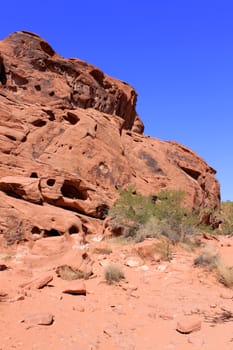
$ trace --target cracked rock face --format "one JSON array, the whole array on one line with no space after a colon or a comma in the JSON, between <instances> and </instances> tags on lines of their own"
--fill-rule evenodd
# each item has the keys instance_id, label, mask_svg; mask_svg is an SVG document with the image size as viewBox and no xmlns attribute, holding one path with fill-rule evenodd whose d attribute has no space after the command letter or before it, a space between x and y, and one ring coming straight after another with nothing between
<instances>
[{"instance_id":1,"label":"cracked rock face","mask_svg":"<svg viewBox=\"0 0 233 350\"><path fill-rule=\"evenodd\" d=\"M10 242L16 240L20 237L32 237L43 235L70 234L79 232L83 239L85 233L93 232L117 197L117 189L126 187L130 184L135 184L139 192L149 195L158 193L161 189L183 189L186 194L186 203L191 207L195 205L212 208L218 208L220 199L219 184L215 177L215 171L203 160L189 149L175 142L164 142L143 135L144 126L135 110L137 95L135 90L127 84L106 75L97 68L78 59L65 59L58 55L45 40L32 33L24 32L16 32L0 42L0 184L1 209L0 232Z\"/></svg>"}]
</instances>

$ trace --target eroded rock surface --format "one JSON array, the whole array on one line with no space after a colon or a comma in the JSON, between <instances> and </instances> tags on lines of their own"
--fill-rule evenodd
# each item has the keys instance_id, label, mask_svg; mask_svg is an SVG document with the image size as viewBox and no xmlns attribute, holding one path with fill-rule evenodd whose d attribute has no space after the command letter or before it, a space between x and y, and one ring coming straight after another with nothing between
<instances>
[{"instance_id":1,"label":"eroded rock surface","mask_svg":"<svg viewBox=\"0 0 233 350\"><path fill-rule=\"evenodd\" d=\"M97 229L99 220L104 218L108 209L117 197L117 189L126 187L130 184L136 184L138 191L144 194L155 194L162 189L183 189L186 194L186 203L191 207L195 205L212 208L218 208L220 199L219 184L215 177L215 171L202 159L189 149L175 142L166 142L143 135L144 125L135 110L137 95L134 89L124 82L111 78L95 67L78 59L65 59L58 55L46 41L33 33L23 31L14 33L0 42L0 190L1 208L0 231L9 243L23 237L79 233L84 240L85 233Z\"/></svg>"}]
</instances>

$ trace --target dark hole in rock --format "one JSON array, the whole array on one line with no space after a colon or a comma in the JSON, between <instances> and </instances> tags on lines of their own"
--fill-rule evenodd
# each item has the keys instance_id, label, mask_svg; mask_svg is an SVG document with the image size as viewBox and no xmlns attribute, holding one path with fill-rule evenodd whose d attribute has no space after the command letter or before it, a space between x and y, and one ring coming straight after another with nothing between
<instances>
[{"instance_id":1,"label":"dark hole in rock","mask_svg":"<svg viewBox=\"0 0 233 350\"><path fill-rule=\"evenodd\" d=\"M40 234L41 232L41 231L37 226L33 226L31 230L31 233L34 234Z\"/></svg>"},{"instance_id":2,"label":"dark hole in rock","mask_svg":"<svg viewBox=\"0 0 233 350\"><path fill-rule=\"evenodd\" d=\"M55 182L55 179L48 179L47 181L47 185L51 187L54 186Z\"/></svg>"},{"instance_id":3,"label":"dark hole in rock","mask_svg":"<svg viewBox=\"0 0 233 350\"><path fill-rule=\"evenodd\" d=\"M15 84L19 86L23 85L28 84L28 79L19 75L16 73L12 73L12 79L14 80Z\"/></svg>"},{"instance_id":4,"label":"dark hole in rock","mask_svg":"<svg viewBox=\"0 0 233 350\"><path fill-rule=\"evenodd\" d=\"M52 121L56 120L55 119L55 114L52 112L54 111L48 110L43 109L44 112L49 116L49 120Z\"/></svg>"},{"instance_id":5,"label":"dark hole in rock","mask_svg":"<svg viewBox=\"0 0 233 350\"><path fill-rule=\"evenodd\" d=\"M34 86L37 91L41 91L41 86L40 85L36 85Z\"/></svg>"},{"instance_id":6,"label":"dark hole in rock","mask_svg":"<svg viewBox=\"0 0 233 350\"><path fill-rule=\"evenodd\" d=\"M1 59L1 55L0 57L0 83L1 81L2 85L6 85L7 81L7 78L4 64Z\"/></svg>"},{"instance_id":7,"label":"dark hole in rock","mask_svg":"<svg viewBox=\"0 0 233 350\"><path fill-rule=\"evenodd\" d=\"M77 199L86 200L88 196L87 195L87 191L78 189L75 185L75 184L68 180L65 180L61 188L61 192L63 196L69 198L73 199Z\"/></svg>"},{"instance_id":8,"label":"dark hole in rock","mask_svg":"<svg viewBox=\"0 0 233 350\"><path fill-rule=\"evenodd\" d=\"M8 137L7 138L13 141L16 141L16 138L13 136L8 134L4 136Z\"/></svg>"},{"instance_id":9,"label":"dark hole in rock","mask_svg":"<svg viewBox=\"0 0 233 350\"><path fill-rule=\"evenodd\" d=\"M54 94L54 91L51 91L49 94L49 96L54 96L55 92Z\"/></svg>"},{"instance_id":10,"label":"dark hole in rock","mask_svg":"<svg viewBox=\"0 0 233 350\"><path fill-rule=\"evenodd\" d=\"M59 231L55 229L50 229L52 230L44 230L44 237L49 237L60 236L60 235Z\"/></svg>"},{"instance_id":11,"label":"dark hole in rock","mask_svg":"<svg viewBox=\"0 0 233 350\"><path fill-rule=\"evenodd\" d=\"M180 167L185 173L191 177L196 180L198 180L199 177L201 173L200 172L193 169L188 168L180 166Z\"/></svg>"},{"instance_id":12,"label":"dark hole in rock","mask_svg":"<svg viewBox=\"0 0 233 350\"><path fill-rule=\"evenodd\" d=\"M99 205L96 209L97 214L100 219L103 219L107 217L109 210L109 206L105 204L101 204L103 205Z\"/></svg>"},{"instance_id":13,"label":"dark hole in rock","mask_svg":"<svg viewBox=\"0 0 233 350\"><path fill-rule=\"evenodd\" d=\"M27 140L27 136L25 135L21 140L21 142L26 142Z\"/></svg>"},{"instance_id":14,"label":"dark hole in rock","mask_svg":"<svg viewBox=\"0 0 233 350\"><path fill-rule=\"evenodd\" d=\"M46 121L45 121L41 119L36 119L38 120L34 120L32 123L32 125L36 126L37 127L41 127L45 125L46 125Z\"/></svg>"},{"instance_id":15,"label":"dark hole in rock","mask_svg":"<svg viewBox=\"0 0 233 350\"><path fill-rule=\"evenodd\" d=\"M56 53L55 52L52 48L47 42L41 41L40 44L42 50L50 56L52 56Z\"/></svg>"},{"instance_id":16,"label":"dark hole in rock","mask_svg":"<svg viewBox=\"0 0 233 350\"><path fill-rule=\"evenodd\" d=\"M30 176L30 178L38 178L38 174L36 172L32 172Z\"/></svg>"},{"instance_id":17,"label":"dark hole in rock","mask_svg":"<svg viewBox=\"0 0 233 350\"><path fill-rule=\"evenodd\" d=\"M95 70L90 71L90 74L102 87L103 83L104 76L103 72L97 69L93 69Z\"/></svg>"},{"instance_id":18,"label":"dark hole in rock","mask_svg":"<svg viewBox=\"0 0 233 350\"><path fill-rule=\"evenodd\" d=\"M33 59L31 62L32 66L36 69L40 71L45 71L47 66L47 60L44 58L35 58L37 59Z\"/></svg>"},{"instance_id":19,"label":"dark hole in rock","mask_svg":"<svg viewBox=\"0 0 233 350\"><path fill-rule=\"evenodd\" d=\"M76 225L72 225L69 229L69 234L75 234L79 232L79 230L77 226Z\"/></svg>"},{"instance_id":20,"label":"dark hole in rock","mask_svg":"<svg viewBox=\"0 0 233 350\"><path fill-rule=\"evenodd\" d=\"M8 189L4 190L3 188L3 190L8 196L13 197L19 199L21 199L21 196L17 193L12 190Z\"/></svg>"},{"instance_id":21,"label":"dark hole in rock","mask_svg":"<svg viewBox=\"0 0 233 350\"><path fill-rule=\"evenodd\" d=\"M17 87L15 86L9 86L8 88L10 91L17 92Z\"/></svg>"},{"instance_id":22,"label":"dark hole in rock","mask_svg":"<svg viewBox=\"0 0 233 350\"><path fill-rule=\"evenodd\" d=\"M74 125L80 121L80 119L76 114L69 112L67 112L67 115L64 115L63 118L71 124Z\"/></svg>"}]
</instances>

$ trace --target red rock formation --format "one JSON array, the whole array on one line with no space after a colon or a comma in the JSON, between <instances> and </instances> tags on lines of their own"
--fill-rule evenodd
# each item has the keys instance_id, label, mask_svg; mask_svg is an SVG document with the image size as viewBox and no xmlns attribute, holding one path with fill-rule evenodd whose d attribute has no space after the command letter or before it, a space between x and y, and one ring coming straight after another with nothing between
<instances>
[{"instance_id":1,"label":"red rock formation","mask_svg":"<svg viewBox=\"0 0 233 350\"><path fill-rule=\"evenodd\" d=\"M60 56L41 38L34 34L23 31L14 33L0 43L0 192L2 214L0 222L1 231L9 241L22 235L28 237L34 234L74 233L82 230L92 232L93 226L92 218L103 218L108 207L117 197L117 189L133 184L144 194L155 194L162 189L183 189L186 193L186 201L189 206L218 207L220 198L219 185L215 177L215 171L191 150L174 142L165 142L142 135L144 127L135 110L137 95L134 89L125 83L107 76L97 68L78 59L65 59ZM81 217L83 227L79 225Z\"/></svg>"}]
</instances>

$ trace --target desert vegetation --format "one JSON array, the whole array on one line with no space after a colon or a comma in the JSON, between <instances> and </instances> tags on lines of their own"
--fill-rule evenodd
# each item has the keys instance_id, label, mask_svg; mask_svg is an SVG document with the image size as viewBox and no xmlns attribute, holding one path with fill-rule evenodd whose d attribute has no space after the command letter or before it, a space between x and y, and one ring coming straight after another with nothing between
<instances>
[{"instance_id":1,"label":"desert vegetation","mask_svg":"<svg viewBox=\"0 0 233 350\"><path fill-rule=\"evenodd\" d=\"M141 242L147 238L158 238L160 243L156 245L163 260L171 261L172 255L172 247L179 244L181 248L192 250L198 249L198 255L194 261L194 266L200 266L213 272L219 281L228 287L233 288L233 268L225 265L220 256L199 239L204 233L215 235L233 235L233 202L223 202L219 211L214 209L210 212L206 213L204 208L194 208L192 211L184 206L184 192L180 190L165 190L160 192L156 195L144 196L136 191L134 187L129 187L128 190L119 190L119 197L108 213L111 224L112 232L127 241L136 242ZM118 276L122 275L113 265L105 271L106 282L119 281ZM203 225L203 217L209 215L216 218L216 222L221 222L218 228L207 224Z\"/></svg>"},{"instance_id":2,"label":"desert vegetation","mask_svg":"<svg viewBox=\"0 0 233 350\"><path fill-rule=\"evenodd\" d=\"M229 235L233 234L233 202L230 201L222 202L220 210L213 208L212 210L204 208L194 208L191 210L183 206L185 193L181 190L162 190L156 195L144 196L136 191L134 187L130 186L127 190L119 190L119 197L109 211L108 216L110 219L113 233L123 236L126 240L133 240L138 242L150 237L154 237L159 238L163 236L167 237L172 243L187 242L192 238L192 242L195 236L202 231L206 231L215 235L220 234ZM209 224L208 220L203 223L203 218L209 216L216 219L216 226Z\"/></svg>"},{"instance_id":3,"label":"desert vegetation","mask_svg":"<svg viewBox=\"0 0 233 350\"><path fill-rule=\"evenodd\" d=\"M121 190L118 199L110 210L109 215L111 221L112 231L122 235L126 239L138 242L142 241L146 238L153 237L160 238L165 236L173 243L184 242L190 239L191 236L197 233L198 217L190 210L184 207L182 204L184 197L184 192L180 190L168 190L159 192L156 196L152 195L147 197L137 193L133 187L130 187L126 190Z\"/></svg>"},{"instance_id":4,"label":"desert vegetation","mask_svg":"<svg viewBox=\"0 0 233 350\"><path fill-rule=\"evenodd\" d=\"M110 284L114 284L125 278L124 274L120 266L114 263L110 263L105 267L104 271L104 275L106 283L112 285Z\"/></svg>"}]
</instances>

